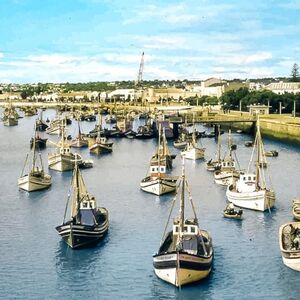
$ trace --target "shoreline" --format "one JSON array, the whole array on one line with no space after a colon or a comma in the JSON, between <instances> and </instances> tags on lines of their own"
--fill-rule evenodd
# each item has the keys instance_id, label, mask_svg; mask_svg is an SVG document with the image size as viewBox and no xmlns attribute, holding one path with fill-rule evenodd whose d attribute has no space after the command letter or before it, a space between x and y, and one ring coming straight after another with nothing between
<instances>
[{"instance_id":1,"label":"shoreline","mask_svg":"<svg viewBox=\"0 0 300 300\"><path fill-rule=\"evenodd\" d=\"M169 109L177 112L186 118L191 123L194 115L195 123L209 122L213 124L221 120L224 127L229 127L242 130L246 133L254 133L254 117L248 112L233 111L226 113L220 110L212 112L209 112L208 108L204 108L201 106L189 106L177 103L173 103L167 106L163 106L155 104L145 106L141 105L132 105L128 103L84 103L34 102L12 101L10 102L0 102L0 107L4 107L10 103L18 108L33 106L39 108L45 107L54 109L66 106L79 108L83 106L93 109L108 107L109 109L120 110L136 110L142 112L146 110L150 112L154 112L164 108L164 110ZM284 114L270 114L268 115L260 115L260 125L262 134L273 139L295 144L300 144L300 118ZM239 122L234 123L234 119ZM227 119L229 123L225 123Z\"/></svg>"}]
</instances>

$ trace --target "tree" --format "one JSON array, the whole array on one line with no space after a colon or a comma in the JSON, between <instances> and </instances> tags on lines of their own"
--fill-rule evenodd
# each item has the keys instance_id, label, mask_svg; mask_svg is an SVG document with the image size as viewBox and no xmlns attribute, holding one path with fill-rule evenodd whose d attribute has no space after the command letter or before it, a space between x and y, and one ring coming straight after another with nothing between
<instances>
[{"instance_id":1,"label":"tree","mask_svg":"<svg viewBox=\"0 0 300 300\"><path fill-rule=\"evenodd\" d=\"M291 75L291 81L294 82L298 82L300 81L299 68L298 64L294 63L292 68Z\"/></svg>"}]
</instances>

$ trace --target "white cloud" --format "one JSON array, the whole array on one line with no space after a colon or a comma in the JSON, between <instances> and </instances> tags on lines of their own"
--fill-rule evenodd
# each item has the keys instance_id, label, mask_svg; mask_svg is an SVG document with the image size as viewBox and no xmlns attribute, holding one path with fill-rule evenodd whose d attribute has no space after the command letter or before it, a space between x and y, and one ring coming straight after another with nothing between
<instances>
[{"instance_id":1,"label":"white cloud","mask_svg":"<svg viewBox=\"0 0 300 300\"><path fill-rule=\"evenodd\" d=\"M4 54L0 52L0 58L3 58L4 56Z\"/></svg>"},{"instance_id":2,"label":"white cloud","mask_svg":"<svg viewBox=\"0 0 300 300\"><path fill-rule=\"evenodd\" d=\"M231 5L227 4L221 4L217 5L213 4L210 4L203 0L200 4L198 0L193 3L184 4L184 2L177 4L166 5L164 6L161 4L158 6L152 4L150 5L140 5L136 7L133 11L134 17L129 18L125 17L123 24L125 25L138 23L148 21L158 20L162 23L167 23L172 25L176 25L176 27L183 27L192 26L196 23L208 20L206 19L213 19L221 13L223 14L226 10L232 7Z\"/></svg>"}]
</instances>

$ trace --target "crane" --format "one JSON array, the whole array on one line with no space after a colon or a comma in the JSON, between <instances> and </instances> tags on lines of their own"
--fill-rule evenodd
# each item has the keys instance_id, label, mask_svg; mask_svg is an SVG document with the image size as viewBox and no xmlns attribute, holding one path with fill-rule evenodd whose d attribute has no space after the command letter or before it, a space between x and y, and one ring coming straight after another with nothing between
<instances>
[{"instance_id":1,"label":"crane","mask_svg":"<svg viewBox=\"0 0 300 300\"><path fill-rule=\"evenodd\" d=\"M142 80L143 80L143 76L144 62L144 53L143 51L141 58L139 69L139 70L136 82L135 81L135 85L137 85L141 84Z\"/></svg>"}]
</instances>

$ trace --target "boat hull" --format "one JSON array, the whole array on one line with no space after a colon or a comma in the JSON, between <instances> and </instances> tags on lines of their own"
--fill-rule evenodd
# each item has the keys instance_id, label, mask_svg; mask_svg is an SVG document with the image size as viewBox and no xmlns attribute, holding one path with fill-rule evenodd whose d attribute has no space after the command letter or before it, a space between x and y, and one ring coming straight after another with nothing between
<instances>
[{"instance_id":1,"label":"boat hull","mask_svg":"<svg viewBox=\"0 0 300 300\"><path fill-rule=\"evenodd\" d=\"M228 201L239 207L255 210L262 211L264 211L273 207L275 203L275 194L273 191L263 190L245 193L240 193L236 191L232 191L228 188L226 192L226 194Z\"/></svg>"},{"instance_id":2,"label":"boat hull","mask_svg":"<svg viewBox=\"0 0 300 300\"><path fill-rule=\"evenodd\" d=\"M48 188L51 184L51 176L47 174L46 174L42 177L38 177L28 174L30 175L26 175L18 179L18 185L20 189L30 192L44 189Z\"/></svg>"},{"instance_id":3,"label":"boat hull","mask_svg":"<svg viewBox=\"0 0 300 300\"><path fill-rule=\"evenodd\" d=\"M63 224L56 227L56 229L62 238L65 243L73 249L77 249L89 247L94 246L99 243L108 231L109 227L108 215L106 219L102 224L94 226L74 224L72 222L68 224Z\"/></svg>"},{"instance_id":4,"label":"boat hull","mask_svg":"<svg viewBox=\"0 0 300 300\"><path fill-rule=\"evenodd\" d=\"M88 147L88 141L86 140L82 140L76 139L78 140L73 141L70 143L70 147L77 148L81 148Z\"/></svg>"},{"instance_id":5,"label":"boat hull","mask_svg":"<svg viewBox=\"0 0 300 300\"><path fill-rule=\"evenodd\" d=\"M141 181L140 186L143 191L157 195L162 195L176 190L177 182L177 178L151 178L147 177Z\"/></svg>"},{"instance_id":6,"label":"boat hull","mask_svg":"<svg viewBox=\"0 0 300 300\"><path fill-rule=\"evenodd\" d=\"M289 243L292 247L293 243L293 238L291 237L291 233L289 230L287 233L287 237L283 236L285 235L285 228L290 229L286 227L293 226L299 229L300 227L300 223L298 222L290 222L284 224L280 226L279 231L279 243L283 262L286 266L296 271L300 271L300 249L286 249L286 244L284 247L284 244Z\"/></svg>"},{"instance_id":7,"label":"boat hull","mask_svg":"<svg viewBox=\"0 0 300 300\"><path fill-rule=\"evenodd\" d=\"M95 144L93 145L89 148L89 149L91 153L98 155L105 153L111 153L112 151L112 147L111 145L99 144Z\"/></svg>"},{"instance_id":8,"label":"boat hull","mask_svg":"<svg viewBox=\"0 0 300 300\"><path fill-rule=\"evenodd\" d=\"M18 125L18 120L15 118L6 118L8 119L4 120L3 124L6 126L14 126Z\"/></svg>"},{"instance_id":9,"label":"boat hull","mask_svg":"<svg viewBox=\"0 0 300 300\"><path fill-rule=\"evenodd\" d=\"M195 160L204 158L204 149L198 148L192 148L181 152L182 157L186 158L187 159Z\"/></svg>"},{"instance_id":10,"label":"boat hull","mask_svg":"<svg viewBox=\"0 0 300 300\"><path fill-rule=\"evenodd\" d=\"M213 256L203 257L192 255L180 253L174 253L170 254L166 253L168 254L155 255L153 260L154 270L156 275L161 279L174 285L178 287L187 284L198 281L208 276L211 270Z\"/></svg>"},{"instance_id":11,"label":"boat hull","mask_svg":"<svg viewBox=\"0 0 300 300\"><path fill-rule=\"evenodd\" d=\"M72 170L74 169L74 157L73 155L57 154L49 154L48 157L48 165L50 169L62 172Z\"/></svg>"},{"instance_id":12,"label":"boat hull","mask_svg":"<svg viewBox=\"0 0 300 300\"><path fill-rule=\"evenodd\" d=\"M216 171L214 175L215 181L215 183L221 185L228 186L232 184L238 180L239 178L239 173L237 172L228 172Z\"/></svg>"}]
</instances>

